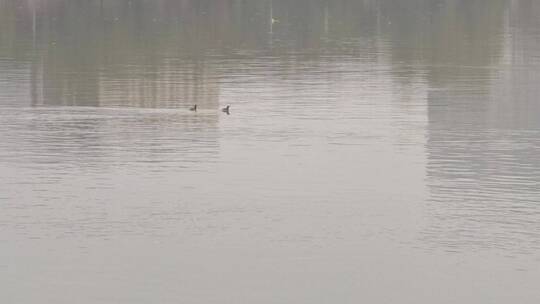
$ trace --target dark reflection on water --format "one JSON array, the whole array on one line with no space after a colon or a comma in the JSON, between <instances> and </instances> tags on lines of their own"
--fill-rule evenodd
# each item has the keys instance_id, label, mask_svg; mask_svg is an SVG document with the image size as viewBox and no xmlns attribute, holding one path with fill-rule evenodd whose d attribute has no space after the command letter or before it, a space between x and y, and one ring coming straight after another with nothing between
<instances>
[{"instance_id":1,"label":"dark reflection on water","mask_svg":"<svg viewBox=\"0 0 540 304\"><path fill-rule=\"evenodd\" d=\"M37 302L19 291L27 288L15 280L1 279L19 276L37 287L36 275L68 267L57 280L78 282L80 298L92 299L96 293L117 300L108 284L140 301L201 303L230 302L272 303L273 286L287 285L282 294L293 302L375 302L390 289L399 297L386 302L457 303L538 303L539 295L533 285L539 275L530 261L538 262L540 245L540 108L538 83L540 79L540 6L537 1L381 0L153 0L0 0L0 241L10 244L0 251L0 262L12 259L37 267L11 268L0 280L13 297L6 302ZM46 249L73 253L68 263L51 253L35 256L12 244L32 245L37 238ZM157 289L134 277L133 263L156 275ZM72 303L51 279L49 303ZM455 299L440 299L441 285L461 291ZM495 298L484 298L470 281L482 282ZM186 272L191 279L184 285L166 275ZM363 281L370 270L383 275L377 283ZM510 256L509 269L497 268L500 256ZM233 277L224 284L215 280L218 271ZM336 287L340 295L328 301L328 287ZM158 242L166 243L170 250L151 251ZM253 291L238 300L239 285ZM218 109L231 103L231 116L224 115ZM212 302L208 285L222 297ZM130 262L117 258L135 253L140 254ZM105 281L123 276L128 285ZM527 275L515 275L512 260ZM94 267L85 257L105 262ZM200 107L196 114L187 110L194 103ZM504 282L513 286L514 291L500 289ZM103 266L106 279L94 270ZM421 270L444 269L435 275ZM468 280L456 281L456 271ZM401 284L414 281L421 288ZM247 275L239 279L238 268Z\"/></svg>"}]
</instances>

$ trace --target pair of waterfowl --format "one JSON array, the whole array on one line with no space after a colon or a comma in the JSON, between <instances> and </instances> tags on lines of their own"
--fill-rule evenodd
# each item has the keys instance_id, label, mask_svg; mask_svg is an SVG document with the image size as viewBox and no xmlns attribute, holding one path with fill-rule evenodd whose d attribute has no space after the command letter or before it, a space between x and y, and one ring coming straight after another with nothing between
<instances>
[{"instance_id":1,"label":"pair of waterfowl","mask_svg":"<svg viewBox=\"0 0 540 304\"><path fill-rule=\"evenodd\" d=\"M230 105L225 106L227 107L221 109L221 111L227 114L230 114ZM194 105L188 109L191 111L192 111L196 112L197 110L197 105Z\"/></svg>"}]
</instances>

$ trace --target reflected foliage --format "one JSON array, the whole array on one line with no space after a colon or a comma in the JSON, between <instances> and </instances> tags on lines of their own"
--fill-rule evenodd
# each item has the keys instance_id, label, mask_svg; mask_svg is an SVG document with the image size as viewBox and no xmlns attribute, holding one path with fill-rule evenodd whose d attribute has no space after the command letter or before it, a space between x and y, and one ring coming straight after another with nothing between
<instances>
[{"instance_id":1,"label":"reflected foliage","mask_svg":"<svg viewBox=\"0 0 540 304\"><path fill-rule=\"evenodd\" d=\"M31 65L34 104L99 105L129 105L141 107L180 106L179 100L193 100L217 107L219 96L219 82L214 80L242 67L232 64L224 67L213 59L217 57L232 59L267 56L293 63L298 60L320 60L321 56L334 57L347 56L375 61L382 55L386 56L401 82L407 80L399 73L414 73L407 65L425 65L432 86L443 86L460 76L460 69L454 66L487 66L498 60L501 55L504 19L508 4L502 0L491 1L488 7L483 1L431 0L400 1L396 0L319 0L275 1L209 0L155 0L82 1L64 0L0 0L0 56ZM479 73L487 72L478 68Z\"/></svg>"}]
</instances>

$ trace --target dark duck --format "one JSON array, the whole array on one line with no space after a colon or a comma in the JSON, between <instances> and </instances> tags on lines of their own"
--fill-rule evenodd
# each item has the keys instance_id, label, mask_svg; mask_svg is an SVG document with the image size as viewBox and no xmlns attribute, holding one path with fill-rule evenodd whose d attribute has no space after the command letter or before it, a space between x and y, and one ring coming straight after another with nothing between
<instances>
[{"instance_id":1,"label":"dark duck","mask_svg":"<svg viewBox=\"0 0 540 304\"><path fill-rule=\"evenodd\" d=\"M229 115L230 113L230 105L228 105L224 108L222 108L222 112L223 112Z\"/></svg>"}]
</instances>

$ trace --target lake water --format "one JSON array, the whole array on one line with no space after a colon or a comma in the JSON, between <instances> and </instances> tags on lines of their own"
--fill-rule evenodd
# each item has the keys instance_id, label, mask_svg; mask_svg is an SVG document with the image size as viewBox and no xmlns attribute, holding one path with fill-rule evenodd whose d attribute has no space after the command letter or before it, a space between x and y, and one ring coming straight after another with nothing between
<instances>
[{"instance_id":1,"label":"lake water","mask_svg":"<svg viewBox=\"0 0 540 304\"><path fill-rule=\"evenodd\" d=\"M0 303L532 303L540 303L540 4L537 0L458 1L454 0L335 0L250 0L114 0L0 0ZM230 103L230 116L219 110ZM200 108L196 113L188 110L195 103Z\"/></svg>"}]
</instances>

